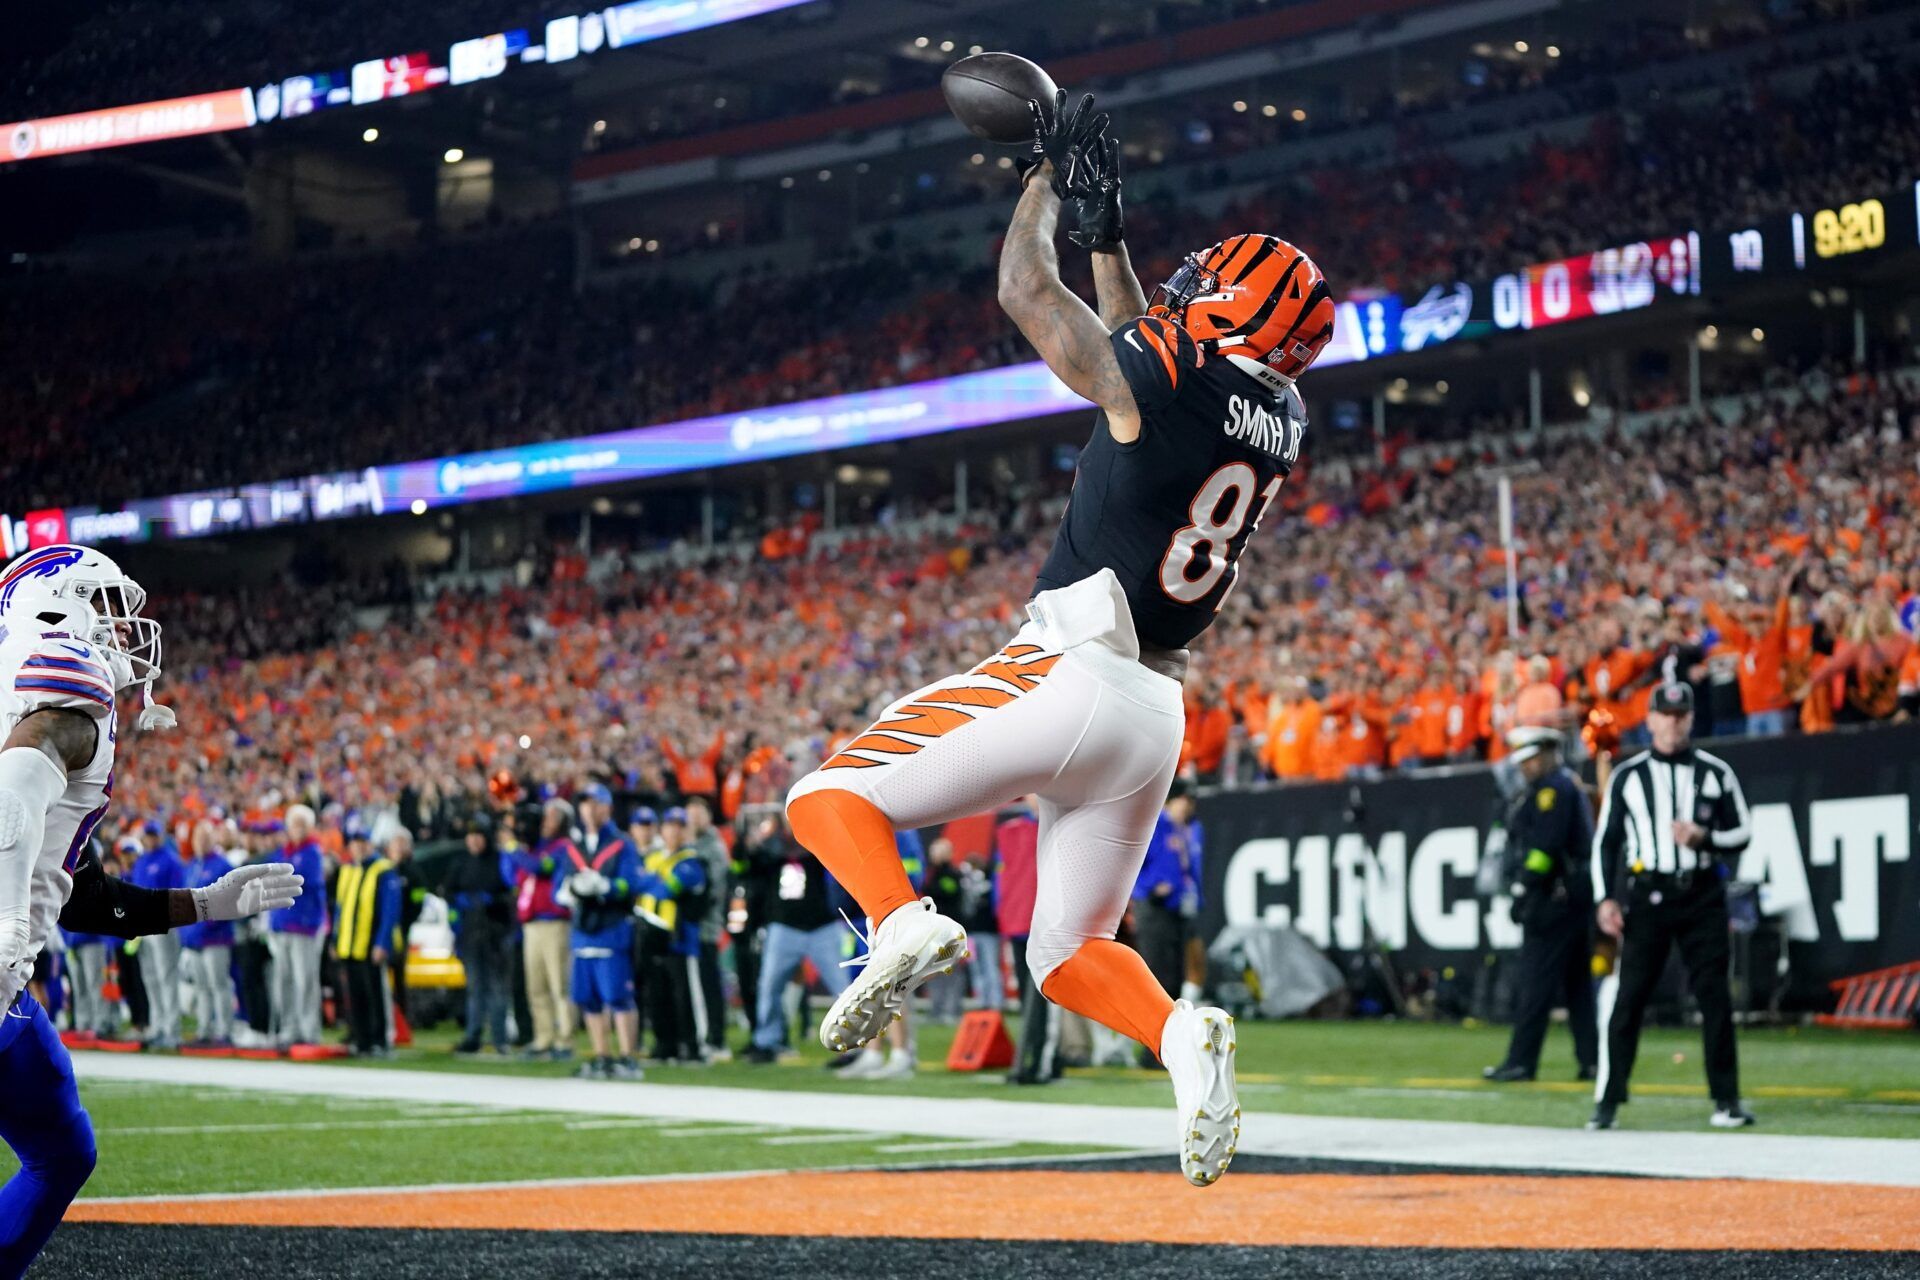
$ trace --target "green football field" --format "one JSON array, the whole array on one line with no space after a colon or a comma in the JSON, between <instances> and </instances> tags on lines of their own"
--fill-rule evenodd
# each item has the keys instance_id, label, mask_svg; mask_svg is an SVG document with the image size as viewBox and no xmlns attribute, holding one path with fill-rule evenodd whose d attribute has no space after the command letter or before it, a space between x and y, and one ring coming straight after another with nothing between
<instances>
[{"instance_id":1,"label":"green football field","mask_svg":"<svg viewBox=\"0 0 1920 1280\"><path fill-rule=\"evenodd\" d=\"M107 1196L825 1167L1013 1157L1075 1149L821 1130L556 1113L539 1111L539 1081L566 1077L571 1067L491 1056L455 1058L446 1032L433 1032L380 1066L452 1073L487 1072L528 1078L525 1111L84 1080L82 1089L99 1134L101 1164L86 1194ZM1381 1022L1242 1023L1238 1056L1244 1107L1258 1111L1578 1127L1589 1110L1589 1087L1574 1082L1563 1029L1549 1039L1546 1077L1532 1085L1490 1086L1478 1080L1479 1067L1500 1057L1505 1028ZM1920 1139L1920 1037L1807 1029L1742 1031L1741 1062L1746 1092L1766 1132ZM823 1069L824 1051L810 1045L799 1059L772 1066L657 1067L649 1083L841 1092L855 1105L862 1094L974 1097L1165 1108L1172 1098L1164 1074L1140 1069L1085 1069L1045 1088L1014 1089L996 1073L952 1074L941 1065L953 1031L929 1026L918 1033L922 1069L911 1082L843 1082ZM1707 1113L1696 1032L1659 1029L1646 1035L1624 1128L1699 1130ZM357 1071L362 1064L343 1060L330 1069Z\"/></svg>"},{"instance_id":2,"label":"green football field","mask_svg":"<svg viewBox=\"0 0 1920 1280\"><path fill-rule=\"evenodd\" d=\"M1549 1035L1538 1083L1494 1087L1480 1080L1480 1069L1503 1058L1507 1027L1407 1022L1242 1022L1237 1066L1245 1107L1278 1112L1543 1125L1581 1125L1590 1111L1591 1086L1574 1081L1571 1042L1558 1025ZM1738 1036L1744 1093L1768 1132L1920 1138L1920 1035L1807 1028L1743 1029ZM814 1090L828 1088L947 1097L974 1096L1117 1105L1165 1106L1172 1095L1163 1073L1117 1068L1071 1070L1067 1079L1041 1089L1010 1089L998 1073L950 1074L943 1067L953 1028L927 1025L917 1033L921 1070L911 1082L837 1082L823 1068L826 1052L809 1040L799 1060L766 1067L734 1062L705 1067L661 1067L648 1070L649 1082ZM1702 1127L1708 1110L1698 1030L1648 1028L1633 1075L1634 1102L1621 1113L1625 1128L1686 1130ZM572 1067L492 1056L460 1058L450 1055L451 1032L422 1034L419 1046L371 1066L563 1077Z\"/></svg>"},{"instance_id":3,"label":"green football field","mask_svg":"<svg viewBox=\"0 0 1920 1280\"><path fill-rule=\"evenodd\" d=\"M818 1129L592 1115L443 1104L421 1104L217 1088L92 1080L81 1090L95 1127L100 1162L82 1195L92 1197L388 1186L887 1165L1072 1153L1083 1148L834 1131Z\"/></svg>"}]
</instances>

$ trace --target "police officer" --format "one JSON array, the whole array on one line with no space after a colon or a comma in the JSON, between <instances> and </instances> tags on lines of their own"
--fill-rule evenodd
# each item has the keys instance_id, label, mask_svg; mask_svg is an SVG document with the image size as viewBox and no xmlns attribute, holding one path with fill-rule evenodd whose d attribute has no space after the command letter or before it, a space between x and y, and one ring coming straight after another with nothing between
<instances>
[{"instance_id":1,"label":"police officer","mask_svg":"<svg viewBox=\"0 0 1920 1280\"><path fill-rule=\"evenodd\" d=\"M1594 823L1589 801L1577 778L1561 762L1562 734L1550 728L1527 726L1508 735L1509 758L1518 768L1524 782L1507 824L1513 861L1512 914L1524 931L1519 956L1520 984L1511 1039L1504 1062L1482 1072L1488 1081L1501 1082L1533 1081L1553 1005L1565 1003L1580 1080L1593 1079L1597 1054L1596 1014L1590 963L1590 928L1593 906L1584 860L1590 852Z\"/></svg>"},{"instance_id":2,"label":"police officer","mask_svg":"<svg viewBox=\"0 0 1920 1280\"><path fill-rule=\"evenodd\" d=\"M1618 972L1603 983L1600 999L1604 1035L1590 1129L1611 1129L1627 1092L1645 1008L1674 944L1678 946L1702 1019L1706 1076L1716 1106L1709 1123L1718 1128L1741 1128L1755 1123L1740 1101L1729 982L1730 953L1725 882L1731 872L1726 860L1739 854L1751 840L1751 817L1738 780L1726 762L1692 746L1693 689L1685 683L1669 682L1655 690L1647 722L1653 747L1619 764L1610 779L1593 844L1592 874L1599 929L1622 941Z\"/></svg>"}]
</instances>

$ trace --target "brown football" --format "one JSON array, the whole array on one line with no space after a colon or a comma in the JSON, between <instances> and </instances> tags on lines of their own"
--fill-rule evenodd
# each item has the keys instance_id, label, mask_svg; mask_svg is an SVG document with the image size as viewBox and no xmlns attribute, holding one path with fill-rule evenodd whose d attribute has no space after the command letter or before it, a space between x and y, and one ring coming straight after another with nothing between
<instances>
[{"instance_id":1,"label":"brown football","mask_svg":"<svg viewBox=\"0 0 1920 1280\"><path fill-rule=\"evenodd\" d=\"M942 76L941 87L952 114L975 136L995 143L1016 144L1029 140L1034 132L1028 101L1039 101L1051 109L1057 90L1050 76L1032 61L1008 52L984 52L954 62Z\"/></svg>"}]
</instances>

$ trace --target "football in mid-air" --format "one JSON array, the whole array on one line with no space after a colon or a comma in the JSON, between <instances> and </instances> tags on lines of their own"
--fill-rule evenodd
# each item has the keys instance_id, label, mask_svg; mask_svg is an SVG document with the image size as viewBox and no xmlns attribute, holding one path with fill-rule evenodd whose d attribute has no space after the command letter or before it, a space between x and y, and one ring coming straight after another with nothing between
<instances>
[{"instance_id":1,"label":"football in mid-air","mask_svg":"<svg viewBox=\"0 0 1920 1280\"><path fill-rule=\"evenodd\" d=\"M1051 108L1057 91L1055 83L1044 69L1028 59L1007 52L984 52L954 62L943 75L941 87L952 114L975 136L995 143L1018 144L1031 138L1033 130L1029 101L1038 101Z\"/></svg>"}]
</instances>

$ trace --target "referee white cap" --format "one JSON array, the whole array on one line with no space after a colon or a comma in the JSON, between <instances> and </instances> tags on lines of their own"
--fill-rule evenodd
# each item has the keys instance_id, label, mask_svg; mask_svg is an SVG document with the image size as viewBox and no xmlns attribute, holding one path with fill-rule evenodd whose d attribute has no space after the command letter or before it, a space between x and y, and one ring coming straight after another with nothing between
<instances>
[{"instance_id":1,"label":"referee white cap","mask_svg":"<svg viewBox=\"0 0 1920 1280\"><path fill-rule=\"evenodd\" d=\"M1508 758L1517 764L1548 750L1560 750L1564 737L1558 730L1548 727L1530 726L1513 729L1507 736Z\"/></svg>"}]
</instances>

